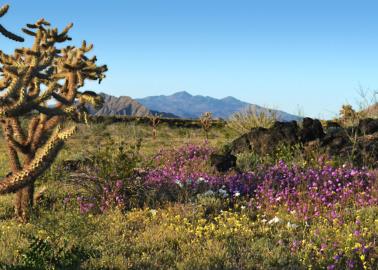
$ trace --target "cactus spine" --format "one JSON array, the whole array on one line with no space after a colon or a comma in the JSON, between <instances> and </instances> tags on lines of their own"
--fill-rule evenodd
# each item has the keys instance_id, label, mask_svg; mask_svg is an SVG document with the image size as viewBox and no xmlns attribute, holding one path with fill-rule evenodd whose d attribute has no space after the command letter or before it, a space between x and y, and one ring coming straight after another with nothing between
<instances>
[{"instance_id":1,"label":"cactus spine","mask_svg":"<svg viewBox=\"0 0 378 270\"><path fill-rule=\"evenodd\" d=\"M28 24L22 29L24 33L35 39L31 48L24 48L16 49L13 54L9 55L0 50L0 120L7 149L11 171L4 179L0 180L0 194L16 192L15 210L18 217L25 221L32 206L34 190L34 182L52 163L65 142L76 130L76 126L67 124L68 118L77 121L86 117L85 103L97 106L102 105L102 98L91 91L79 92L78 89L84 85L85 80L96 80L101 81L104 77L108 67L96 65L96 57L89 58L85 55L94 47L83 42L81 47L68 46L57 49L57 45L71 39L67 34L73 24L69 24L61 33L57 28L50 27L50 22L40 18L35 24ZM22 41L23 39L6 31L1 25L0 32L7 37L17 41ZM9 6L5 6L0 9L0 17L7 12ZM21 126L21 121L28 122L27 127ZM47 106L49 101L53 101L53 106Z\"/></svg>"}]
</instances>

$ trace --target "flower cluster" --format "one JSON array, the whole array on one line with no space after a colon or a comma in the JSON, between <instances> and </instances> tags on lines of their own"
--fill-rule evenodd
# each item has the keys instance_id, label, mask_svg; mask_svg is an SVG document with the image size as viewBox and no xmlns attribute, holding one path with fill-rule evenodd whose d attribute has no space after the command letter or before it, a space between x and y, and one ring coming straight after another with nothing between
<instances>
[{"instance_id":1,"label":"flower cluster","mask_svg":"<svg viewBox=\"0 0 378 270\"><path fill-rule=\"evenodd\" d=\"M339 211L349 206L360 207L375 205L378 203L376 181L376 177L367 170L351 168L345 166L337 168L325 165L318 168L310 168L290 167L280 161L278 164L267 169L261 177L260 182L256 190L256 195L253 200L256 207L265 210L269 209L274 210L283 206L288 212L292 212L306 220L313 216L317 216L324 215L332 220L340 218Z\"/></svg>"},{"instance_id":2,"label":"flower cluster","mask_svg":"<svg viewBox=\"0 0 378 270\"><path fill-rule=\"evenodd\" d=\"M98 186L99 191L93 190L94 194L84 196L80 195L76 197L76 201L79 206L80 213L84 214L93 211L102 213L112 207L116 207L123 208L125 203L125 199L124 184L122 180L117 180L113 184L109 182L102 186ZM72 199L70 193L64 198L63 202L66 206Z\"/></svg>"}]
</instances>

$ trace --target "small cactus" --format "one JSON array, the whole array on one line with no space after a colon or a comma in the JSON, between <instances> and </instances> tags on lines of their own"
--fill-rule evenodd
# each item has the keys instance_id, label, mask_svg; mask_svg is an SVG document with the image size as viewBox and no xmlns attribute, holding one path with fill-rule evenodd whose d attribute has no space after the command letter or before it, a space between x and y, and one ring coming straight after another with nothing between
<instances>
[{"instance_id":1,"label":"small cactus","mask_svg":"<svg viewBox=\"0 0 378 270\"><path fill-rule=\"evenodd\" d=\"M67 34L73 24L69 24L61 33L57 28L50 27L50 22L40 18L35 24L28 24L22 31L35 39L31 48L24 48L16 49L13 54L9 55L0 50L1 77L0 82L0 92L4 92L0 95L0 121L6 143L10 166L12 172L0 181L0 194L16 192L16 215L23 220L26 220L33 203L34 183L38 177L50 166L67 139L74 134L77 126L65 124L70 119L78 121L87 118L85 104L96 106L102 105L103 99L92 91L79 92L78 89L84 85L85 80L96 80L100 81L104 78L107 66L96 66L96 57L89 58L85 55L94 47L83 42L81 47L68 46L57 49L57 45L71 39ZM19 41L15 35L10 35L0 29L0 32L9 38ZM21 116L28 122L27 128L23 128L20 123ZM0 9L0 17L6 13L8 5Z\"/></svg>"},{"instance_id":2,"label":"small cactus","mask_svg":"<svg viewBox=\"0 0 378 270\"><path fill-rule=\"evenodd\" d=\"M212 113L210 112L205 112L200 118L200 122L203 129L205 133L206 142L208 139L208 134L211 128L212 124Z\"/></svg>"},{"instance_id":3,"label":"small cactus","mask_svg":"<svg viewBox=\"0 0 378 270\"><path fill-rule=\"evenodd\" d=\"M159 124L161 119L160 115L156 114L154 115L150 115L149 118L152 129L152 136L155 141L157 137L157 128Z\"/></svg>"},{"instance_id":4,"label":"small cactus","mask_svg":"<svg viewBox=\"0 0 378 270\"><path fill-rule=\"evenodd\" d=\"M357 120L358 120L359 116L358 112L355 111L351 105L343 105L340 111L340 120L342 124L347 125L352 125L356 124Z\"/></svg>"}]
</instances>

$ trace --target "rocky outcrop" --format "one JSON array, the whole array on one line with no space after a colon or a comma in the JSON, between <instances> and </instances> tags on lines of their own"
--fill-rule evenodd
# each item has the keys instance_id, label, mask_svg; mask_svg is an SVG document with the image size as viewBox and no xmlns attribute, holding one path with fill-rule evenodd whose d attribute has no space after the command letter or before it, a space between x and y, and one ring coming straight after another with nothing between
<instances>
[{"instance_id":1,"label":"rocky outcrop","mask_svg":"<svg viewBox=\"0 0 378 270\"><path fill-rule=\"evenodd\" d=\"M297 122L294 121L290 122L275 122L272 128L268 129L259 127L260 128L253 128L250 132L243 135L231 143L231 153L234 154L252 150L261 155L271 152L281 143L287 144L291 145L297 143L298 139L298 127Z\"/></svg>"},{"instance_id":2,"label":"rocky outcrop","mask_svg":"<svg viewBox=\"0 0 378 270\"><path fill-rule=\"evenodd\" d=\"M302 124L303 127L300 131L300 139L302 143L306 143L317 139L323 138L325 135L321 122L318 119L304 118Z\"/></svg>"},{"instance_id":3,"label":"rocky outcrop","mask_svg":"<svg viewBox=\"0 0 378 270\"><path fill-rule=\"evenodd\" d=\"M317 150L331 157L335 157L354 162L357 165L369 165L374 167L378 167L378 119L362 119L358 126L345 129L336 123L331 122L327 122L325 131L320 121L316 119L304 118L300 128L296 122L276 122L273 127L268 129L262 128L255 128L233 141L227 148L222 157L217 156L217 158L213 163L218 169L219 165L216 161L223 160L228 160L230 157L243 152L253 151L260 155L268 155L273 153L279 145L301 145L303 151L308 151ZM224 171L234 167L229 163L222 163L221 171Z\"/></svg>"},{"instance_id":4,"label":"rocky outcrop","mask_svg":"<svg viewBox=\"0 0 378 270\"><path fill-rule=\"evenodd\" d=\"M367 119L363 119L359 122L358 129L361 135L367 135L372 134L376 132L378 132L378 119L366 118Z\"/></svg>"}]
</instances>

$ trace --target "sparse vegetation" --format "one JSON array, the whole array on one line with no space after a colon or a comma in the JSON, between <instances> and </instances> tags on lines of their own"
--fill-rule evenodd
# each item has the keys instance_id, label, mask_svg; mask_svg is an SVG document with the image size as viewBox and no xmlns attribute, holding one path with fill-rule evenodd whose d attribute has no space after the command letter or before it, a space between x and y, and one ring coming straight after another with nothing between
<instances>
[{"instance_id":1,"label":"sparse vegetation","mask_svg":"<svg viewBox=\"0 0 378 270\"><path fill-rule=\"evenodd\" d=\"M336 123L324 133L320 122L305 118L302 131L294 121L287 124L284 136L284 123L275 123L276 117L273 112L257 112L251 108L245 112L236 114L224 125L213 120L211 113L205 113L200 120L163 119L159 117L101 118L86 117L84 103L102 103L94 92L77 92L86 79L102 80L106 67L95 66L95 59L88 59L84 54L91 49L84 42L81 48L67 47L60 50L54 47L55 42L62 42L68 39L69 26L60 34L42 18L23 32L35 36L36 42L32 49L18 49L13 56L0 52L1 76L0 87L6 93L0 97L0 118L4 129L0 142L0 153L8 152L13 172L9 173L8 158L0 154L0 193L5 194L0 197L0 269L330 269L378 269L378 167L368 159L359 166L353 164L347 155L327 155L317 151L320 144L328 140L335 149L340 151L346 138L342 133L347 131ZM264 133L270 153L258 152L243 135L253 128ZM354 130L361 117L351 106L343 106L341 113L342 124ZM221 171L213 163L214 156L219 163L236 163L230 147L238 136L246 150L237 154L236 166ZM375 149L378 140L376 126L372 125L372 134L362 137L372 142L370 149ZM62 131L58 125L67 123L69 119L78 121L76 134L71 128ZM19 37L0 27L0 32L6 36L23 41ZM266 129L273 125L278 135L269 137ZM296 139L285 144L279 140L292 136ZM17 191L16 217L12 193ZM367 151L369 158L377 160L374 151ZM57 103L49 107L46 101L55 98ZM357 139L352 145L352 154L359 143ZM0 17L8 11L5 7L0 10ZM225 156L216 154L223 147ZM234 160L222 160L229 155ZM156 129L159 123L159 137Z\"/></svg>"}]
</instances>

